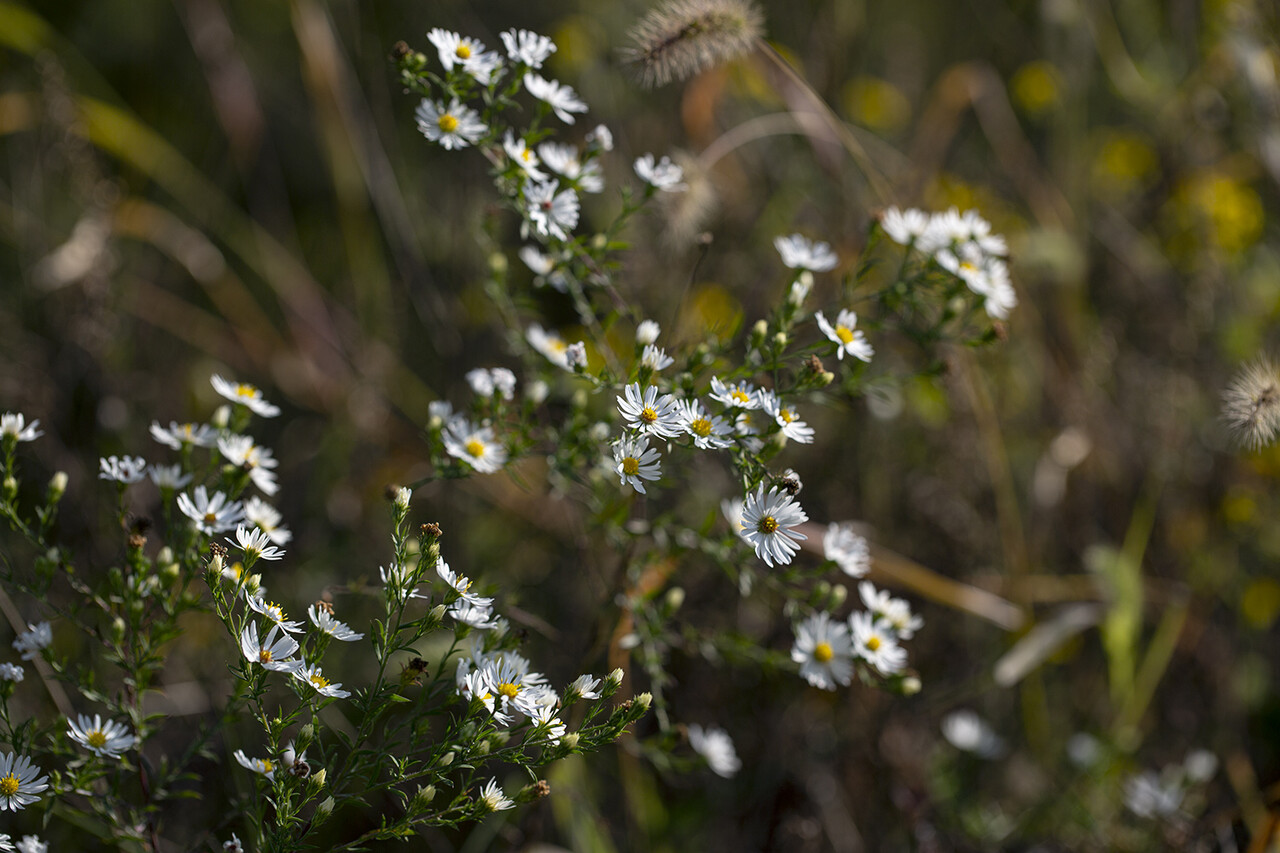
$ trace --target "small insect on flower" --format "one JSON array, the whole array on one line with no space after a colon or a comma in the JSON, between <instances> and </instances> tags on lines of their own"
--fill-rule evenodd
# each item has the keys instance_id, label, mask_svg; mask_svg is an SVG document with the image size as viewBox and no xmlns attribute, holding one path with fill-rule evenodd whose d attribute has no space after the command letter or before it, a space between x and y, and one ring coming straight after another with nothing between
<instances>
[{"instance_id":1,"label":"small insect on flower","mask_svg":"<svg viewBox=\"0 0 1280 853\"><path fill-rule=\"evenodd\" d=\"M573 113L585 113L589 107L577 95L573 88L553 80L548 80L536 74L526 73L523 79L525 87L530 94L549 105L557 116L568 125L575 122Z\"/></svg>"},{"instance_id":2,"label":"small insect on flower","mask_svg":"<svg viewBox=\"0 0 1280 853\"><path fill-rule=\"evenodd\" d=\"M1262 357L1240 369L1223 394L1222 418L1239 443L1251 450L1257 450L1273 442L1280 433L1280 375L1269 359Z\"/></svg>"},{"instance_id":3,"label":"small insect on flower","mask_svg":"<svg viewBox=\"0 0 1280 853\"><path fill-rule=\"evenodd\" d=\"M30 442L43 435L43 431L38 431L39 419L32 420L29 424L25 423L25 416L21 413L13 413L7 412L0 416L0 437L17 442Z\"/></svg>"},{"instance_id":4,"label":"small insect on flower","mask_svg":"<svg viewBox=\"0 0 1280 853\"><path fill-rule=\"evenodd\" d=\"M846 686L851 682L853 667L852 663L853 649L847 625L839 621L833 621L827 613L821 612L812 615L795 627L796 640L791 653L793 661L800 664L800 674L810 685L826 690L835 690L837 685Z\"/></svg>"},{"instance_id":5,"label":"small insect on flower","mask_svg":"<svg viewBox=\"0 0 1280 853\"><path fill-rule=\"evenodd\" d=\"M674 80L682 80L716 65L733 60L752 51L763 34L761 12L748 0L669 0L642 18L630 31L632 45L626 52L626 59L643 86L662 86Z\"/></svg>"},{"instance_id":6,"label":"small insect on flower","mask_svg":"<svg viewBox=\"0 0 1280 853\"><path fill-rule=\"evenodd\" d=\"M857 316L853 311L842 309L838 314L834 327L820 311L815 314L815 318L823 334L836 344L838 360L842 360L846 353L865 362L869 362L874 354L874 350L861 330L856 330Z\"/></svg>"},{"instance_id":7,"label":"small insect on flower","mask_svg":"<svg viewBox=\"0 0 1280 853\"><path fill-rule=\"evenodd\" d=\"M40 776L40 768L34 765L28 757L11 752L0 756L0 810L16 811L39 800L36 794L48 789L47 776Z\"/></svg>"},{"instance_id":8,"label":"small insect on flower","mask_svg":"<svg viewBox=\"0 0 1280 853\"><path fill-rule=\"evenodd\" d=\"M231 401L245 406L254 413L262 417L272 418L280 414L280 408L264 400L261 390L254 386L246 383L237 383L229 381L219 375L215 374L211 377L211 383L215 391L223 397Z\"/></svg>"},{"instance_id":9,"label":"small insect on flower","mask_svg":"<svg viewBox=\"0 0 1280 853\"><path fill-rule=\"evenodd\" d=\"M463 105L455 98L447 105L424 98L414 112L418 129L430 141L435 142L447 150L459 149L476 144L489 130L474 110Z\"/></svg>"},{"instance_id":10,"label":"small insect on flower","mask_svg":"<svg viewBox=\"0 0 1280 853\"><path fill-rule=\"evenodd\" d=\"M741 762L736 753L733 742L725 730L717 727L710 727L704 730L699 724L688 725L689 742L694 751L703 757L712 771L723 778L731 778L741 767Z\"/></svg>"},{"instance_id":11,"label":"small insect on flower","mask_svg":"<svg viewBox=\"0 0 1280 853\"><path fill-rule=\"evenodd\" d=\"M99 479L114 481L123 484L131 484L139 482L147 475L147 464L144 458L126 456L120 457L112 456L100 458L100 466Z\"/></svg>"},{"instance_id":12,"label":"small insect on flower","mask_svg":"<svg viewBox=\"0 0 1280 853\"><path fill-rule=\"evenodd\" d=\"M793 529L809 519L796 501L784 491L772 487L766 495L762 484L755 493L747 495L742 511L742 537L754 547L756 553L768 566L790 564L793 555L799 550L798 542L808 538Z\"/></svg>"},{"instance_id":13,"label":"small insect on flower","mask_svg":"<svg viewBox=\"0 0 1280 853\"><path fill-rule=\"evenodd\" d=\"M69 722L68 736L84 746L96 755L109 758L119 758L121 754L134 746L138 740L123 724L113 721L103 722L99 714L90 719L87 715L80 714L76 722Z\"/></svg>"},{"instance_id":14,"label":"small insect on flower","mask_svg":"<svg viewBox=\"0 0 1280 853\"><path fill-rule=\"evenodd\" d=\"M649 447L647 436L624 436L613 445L613 455L616 473L620 476L620 485L631 485L638 493L647 494L642 481L657 481L661 475L661 457L659 451Z\"/></svg>"}]
</instances>

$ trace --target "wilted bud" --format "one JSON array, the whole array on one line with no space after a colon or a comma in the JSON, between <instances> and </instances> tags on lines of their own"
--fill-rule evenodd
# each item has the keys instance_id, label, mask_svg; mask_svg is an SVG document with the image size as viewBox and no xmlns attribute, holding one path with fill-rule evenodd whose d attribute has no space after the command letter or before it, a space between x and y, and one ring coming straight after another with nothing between
<instances>
[{"instance_id":1,"label":"wilted bud","mask_svg":"<svg viewBox=\"0 0 1280 853\"><path fill-rule=\"evenodd\" d=\"M514 798L515 803L527 803L548 796L551 791L549 783L543 779L525 786Z\"/></svg>"},{"instance_id":2,"label":"wilted bud","mask_svg":"<svg viewBox=\"0 0 1280 853\"><path fill-rule=\"evenodd\" d=\"M64 494L68 484L68 476L66 472L62 471L57 471L50 479L48 487L50 502L57 502Z\"/></svg>"}]
</instances>

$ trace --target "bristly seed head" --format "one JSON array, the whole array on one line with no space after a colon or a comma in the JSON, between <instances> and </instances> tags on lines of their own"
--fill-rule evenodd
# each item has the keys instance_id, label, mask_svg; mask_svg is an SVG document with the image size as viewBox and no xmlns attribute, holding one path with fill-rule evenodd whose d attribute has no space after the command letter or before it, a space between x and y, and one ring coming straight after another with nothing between
<instances>
[{"instance_id":1,"label":"bristly seed head","mask_svg":"<svg viewBox=\"0 0 1280 853\"><path fill-rule=\"evenodd\" d=\"M631 31L632 46L626 51L625 58L643 85L649 87L662 86L674 80L681 80L721 63L730 61L751 51L763 34L763 16L750 0L668 0L634 25Z\"/></svg>"},{"instance_id":2,"label":"bristly seed head","mask_svg":"<svg viewBox=\"0 0 1280 853\"><path fill-rule=\"evenodd\" d=\"M1280 377L1270 359L1261 357L1239 371L1223 394L1222 418L1240 443L1251 450L1257 450L1273 442L1280 433Z\"/></svg>"}]
</instances>

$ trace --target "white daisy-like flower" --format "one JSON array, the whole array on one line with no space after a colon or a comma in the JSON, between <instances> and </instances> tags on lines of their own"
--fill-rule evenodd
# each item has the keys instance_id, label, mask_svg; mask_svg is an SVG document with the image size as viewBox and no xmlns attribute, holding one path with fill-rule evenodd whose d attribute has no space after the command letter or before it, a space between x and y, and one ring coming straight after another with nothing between
<instances>
[{"instance_id":1,"label":"white daisy-like flower","mask_svg":"<svg viewBox=\"0 0 1280 853\"><path fill-rule=\"evenodd\" d=\"M902 210L895 206L886 209L880 220L881 227L887 236L895 242L902 245L910 245L918 241L928 230L930 223L930 216L923 211L913 208Z\"/></svg>"},{"instance_id":2,"label":"white daisy-like flower","mask_svg":"<svg viewBox=\"0 0 1280 853\"><path fill-rule=\"evenodd\" d=\"M907 663L907 651L901 647L888 623L878 619L871 612L855 612L850 615L849 627L853 642L854 654L866 661L882 673L887 675L899 672Z\"/></svg>"},{"instance_id":3,"label":"white daisy-like flower","mask_svg":"<svg viewBox=\"0 0 1280 853\"><path fill-rule=\"evenodd\" d=\"M659 323L650 319L642 320L637 326L636 333L636 344L644 346L655 344L661 330Z\"/></svg>"},{"instance_id":4,"label":"white daisy-like flower","mask_svg":"<svg viewBox=\"0 0 1280 853\"><path fill-rule=\"evenodd\" d=\"M530 716L539 708L556 704L558 698L541 673L530 671L530 663L518 653L505 652L498 656L477 658L474 662L477 672L481 674L489 696L485 703L497 721L505 725L513 724L523 717ZM484 699L483 694L476 694Z\"/></svg>"},{"instance_id":5,"label":"white daisy-like flower","mask_svg":"<svg viewBox=\"0 0 1280 853\"><path fill-rule=\"evenodd\" d=\"M909 602L903 599L893 598L887 590L877 590L870 582L864 581L858 585L860 597L868 611L890 627L899 639L911 639L916 631L923 627L923 618L917 614L913 614Z\"/></svg>"},{"instance_id":6,"label":"white daisy-like flower","mask_svg":"<svg viewBox=\"0 0 1280 853\"><path fill-rule=\"evenodd\" d=\"M688 185L683 182L683 171L681 167L671 161L670 157L665 155L657 163L653 154L648 153L636 159L633 167L638 177L649 185L658 190L669 192L680 192L688 189Z\"/></svg>"},{"instance_id":7,"label":"white daisy-like flower","mask_svg":"<svg viewBox=\"0 0 1280 853\"><path fill-rule=\"evenodd\" d=\"M625 397L616 397L619 410L629 427L643 434L663 438L676 438L683 430L680 419L680 410L675 398L669 394L661 394L656 386L650 384L642 393L638 383L632 383L624 389Z\"/></svg>"},{"instance_id":8,"label":"white daisy-like flower","mask_svg":"<svg viewBox=\"0 0 1280 853\"><path fill-rule=\"evenodd\" d=\"M571 372L576 372L578 368L585 368L587 364L587 358L585 346L585 342L579 341L567 346L565 352L565 368Z\"/></svg>"},{"instance_id":9,"label":"white daisy-like flower","mask_svg":"<svg viewBox=\"0 0 1280 853\"><path fill-rule=\"evenodd\" d=\"M870 569L871 561L869 545L866 539L855 532L851 524L831 522L823 539L824 558L836 563L845 574L857 578L865 576Z\"/></svg>"},{"instance_id":10,"label":"white daisy-like flower","mask_svg":"<svg viewBox=\"0 0 1280 853\"><path fill-rule=\"evenodd\" d=\"M206 535L213 535L234 529L244 518L242 504L238 501L228 502L225 494L221 491L215 492L210 498L204 485L195 486L191 497L185 492L178 496L177 503L180 510L195 522L197 528Z\"/></svg>"},{"instance_id":11,"label":"white daisy-like flower","mask_svg":"<svg viewBox=\"0 0 1280 853\"><path fill-rule=\"evenodd\" d=\"M600 193L604 187L603 173L599 163L593 160L584 164L581 160L577 149L574 145L551 142L544 142L538 146L538 153L547 167L572 182L579 191L590 193Z\"/></svg>"},{"instance_id":12,"label":"white daisy-like flower","mask_svg":"<svg viewBox=\"0 0 1280 853\"><path fill-rule=\"evenodd\" d=\"M168 428L162 427L158 421L153 421L150 427L150 432L154 440L175 450L180 450L185 446L211 447L216 443L217 431L211 426L204 424L186 423L180 424L172 420Z\"/></svg>"},{"instance_id":13,"label":"white daisy-like flower","mask_svg":"<svg viewBox=\"0 0 1280 853\"><path fill-rule=\"evenodd\" d=\"M252 481L264 494L273 495L279 490L276 475L270 470L279 466L270 449L255 444L252 437L244 435L228 435L218 437L217 445L220 452L229 463L248 471Z\"/></svg>"},{"instance_id":14,"label":"white daisy-like flower","mask_svg":"<svg viewBox=\"0 0 1280 853\"><path fill-rule=\"evenodd\" d=\"M642 366L655 371L660 371L670 366L674 363L674 359L668 356L664 349L658 347L652 344L648 344L643 348L640 361Z\"/></svg>"},{"instance_id":15,"label":"white daisy-like flower","mask_svg":"<svg viewBox=\"0 0 1280 853\"><path fill-rule=\"evenodd\" d=\"M748 382L736 382L731 385L727 385L717 377L713 376L711 382L711 398L730 408L747 409L756 409L760 407L760 403L757 389Z\"/></svg>"},{"instance_id":16,"label":"white daisy-like flower","mask_svg":"<svg viewBox=\"0 0 1280 853\"><path fill-rule=\"evenodd\" d=\"M9 835L4 833L0 833L0 851L16 851Z\"/></svg>"},{"instance_id":17,"label":"white daisy-like flower","mask_svg":"<svg viewBox=\"0 0 1280 853\"><path fill-rule=\"evenodd\" d=\"M316 665L307 665L293 672L294 677L310 686L318 693L323 696L333 698L346 698L350 696L350 692L341 689L341 683L333 683L323 676L320 666Z\"/></svg>"},{"instance_id":18,"label":"white daisy-like flower","mask_svg":"<svg viewBox=\"0 0 1280 853\"><path fill-rule=\"evenodd\" d=\"M493 598L480 596L471 592L473 581L468 577L455 573L446 562L441 559L436 566L437 575L458 594L459 598L479 607L489 607L493 602Z\"/></svg>"},{"instance_id":19,"label":"white daisy-like flower","mask_svg":"<svg viewBox=\"0 0 1280 853\"><path fill-rule=\"evenodd\" d=\"M41 776L39 767L33 765L29 757L11 752L0 756L0 810L16 811L38 800L37 794L48 788L47 776Z\"/></svg>"},{"instance_id":20,"label":"white daisy-like flower","mask_svg":"<svg viewBox=\"0 0 1280 853\"><path fill-rule=\"evenodd\" d=\"M495 812L510 809L515 806L515 802L506 796L494 777L482 788L476 804L483 806L488 812Z\"/></svg>"},{"instance_id":21,"label":"white daisy-like flower","mask_svg":"<svg viewBox=\"0 0 1280 853\"><path fill-rule=\"evenodd\" d=\"M476 368L466 373L464 378L477 396L486 397L494 395L495 388L492 377L487 369L481 368Z\"/></svg>"},{"instance_id":22,"label":"white daisy-like flower","mask_svg":"<svg viewBox=\"0 0 1280 853\"><path fill-rule=\"evenodd\" d=\"M704 730L700 725L694 724L688 726L689 742L694 751L703 757L712 771L723 778L731 778L741 767L741 762L737 755L732 739L725 730L718 727L710 727Z\"/></svg>"},{"instance_id":23,"label":"white daisy-like flower","mask_svg":"<svg viewBox=\"0 0 1280 853\"><path fill-rule=\"evenodd\" d=\"M457 33L439 28L433 28L427 35L428 40L437 48L440 61L446 71L451 71L456 65L465 67L467 63L485 51L485 47L481 42L469 37L463 37Z\"/></svg>"},{"instance_id":24,"label":"white daisy-like flower","mask_svg":"<svg viewBox=\"0 0 1280 853\"><path fill-rule=\"evenodd\" d=\"M104 723L100 715L95 714L91 720L87 715L79 714L76 722L68 721L69 728L66 734L98 756L110 758L119 758L122 753L132 748L138 740L124 724L109 720Z\"/></svg>"},{"instance_id":25,"label":"white daisy-like flower","mask_svg":"<svg viewBox=\"0 0 1280 853\"><path fill-rule=\"evenodd\" d=\"M17 843L16 848L17 853L48 853L48 844L35 835L27 835ZM1 846L0 849L5 849Z\"/></svg>"},{"instance_id":26,"label":"white daisy-like flower","mask_svg":"<svg viewBox=\"0 0 1280 853\"><path fill-rule=\"evenodd\" d=\"M0 681L8 681L16 683L21 682L25 676L25 670L20 664L7 663L0 663Z\"/></svg>"},{"instance_id":27,"label":"white daisy-like flower","mask_svg":"<svg viewBox=\"0 0 1280 853\"><path fill-rule=\"evenodd\" d=\"M249 608L268 619L271 623L279 627L284 631L290 633L302 633L303 629L302 623L298 621L290 621L282 606L268 600L263 596L252 596L247 601Z\"/></svg>"},{"instance_id":28,"label":"white daisy-like flower","mask_svg":"<svg viewBox=\"0 0 1280 853\"><path fill-rule=\"evenodd\" d=\"M787 493L794 497L798 496L803 489L803 482L799 474L793 468L788 468L776 477L775 484L781 488L785 489Z\"/></svg>"},{"instance_id":29,"label":"white daisy-like flower","mask_svg":"<svg viewBox=\"0 0 1280 853\"><path fill-rule=\"evenodd\" d=\"M557 48L550 38L525 29L513 30L501 32L500 37L511 60L534 69L540 68L546 60Z\"/></svg>"},{"instance_id":30,"label":"white daisy-like flower","mask_svg":"<svg viewBox=\"0 0 1280 853\"><path fill-rule=\"evenodd\" d=\"M698 448L714 450L727 448L733 445L733 441L727 437L733 433L734 427L723 416L709 414L697 399L680 401L678 405L678 417L681 428L693 438L694 443Z\"/></svg>"},{"instance_id":31,"label":"white daisy-like flower","mask_svg":"<svg viewBox=\"0 0 1280 853\"><path fill-rule=\"evenodd\" d=\"M805 444L812 443L814 438L814 430L804 421L800 419L797 411L792 407L782 404L772 392L766 391L760 391L760 397L762 408L770 414L781 429L782 433L789 439Z\"/></svg>"},{"instance_id":32,"label":"white daisy-like flower","mask_svg":"<svg viewBox=\"0 0 1280 853\"><path fill-rule=\"evenodd\" d=\"M556 710L554 706L544 705L533 710L529 717L532 727L531 735L540 736L550 745L557 745L567 732L567 728L563 721L556 716Z\"/></svg>"},{"instance_id":33,"label":"white daisy-like flower","mask_svg":"<svg viewBox=\"0 0 1280 853\"><path fill-rule=\"evenodd\" d=\"M174 490L182 488L189 484L193 478L193 474L183 474L181 464L167 465L153 465L148 468L148 473L153 482L160 488Z\"/></svg>"},{"instance_id":34,"label":"white daisy-like flower","mask_svg":"<svg viewBox=\"0 0 1280 853\"><path fill-rule=\"evenodd\" d=\"M648 439L645 435L635 436L624 435L613 446L613 456L615 464L615 470L619 475L621 485L631 485L638 493L647 494L642 481L657 481L661 475L659 450L648 447Z\"/></svg>"},{"instance_id":35,"label":"white daisy-like flower","mask_svg":"<svg viewBox=\"0 0 1280 853\"><path fill-rule=\"evenodd\" d=\"M12 643L12 647L19 652L21 660L30 661L37 657L41 651L51 645L53 638L50 622L43 621L35 624L28 623L27 630L20 633Z\"/></svg>"},{"instance_id":36,"label":"white daisy-like flower","mask_svg":"<svg viewBox=\"0 0 1280 853\"><path fill-rule=\"evenodd\" d=\"M479 473L493 473L501 470L507 461L508 455L506 448L496 440L493 428L488 426L475 426L465 418L457 418L448 425L443 435L443 439L446 450L450 455L463 461Z\"/></svg>"},{"instance_id":37,"label":"white daisy-like flower","mask_svg":"<svg viewBox=\"0 0 1280 853\"><path fill-rule=\"evenodd\" d=\"M504 62L500 54L495 51L489 51L475 55L463 65L464 71L482 85L488 86L499 76L498 72L504 67Z\"/></svg>"},{"instance_id":38,"label":"white daisy-like flower","mask_svg":"<svg viewBox=\"0 0 1280 853\"><path fill-rule=\"evenodd\" d=\"M504 367L490 368L490 378L497 393L505 400L509 401L513 399L517 380L515 374L509 369Z\"/></svg>"},{"instance_id":39,"label":"white daisy-like flower","mask_svg":"<svg viewBox=\"0 0 1280 853\"><path fill-rule=\"evenodd\" d=\"M959 240L976 243L982 251L990 255L1003 256L1008 255L1008 246L1003 236L992 234L992 225L975 210L970 209L960 215L961 227Z\"/></svg>"},{"instance_id":40,"label":"white daisy-like flower","mask_svg":"<svg viewBox=\"0 0 1280 853\"><path fill-rule=\"evenodd\" d=\"M767 426L768 420L764 414L748 411L742 411L735 416L735 429L738 435L747 437L758 436Z\"/></svg>"},{"instance_id":41,"label":"white daisy-like flower","mask_svg":"<svg viewBox=\"0 0 1280 853\"><path fill-rule=\"evenodd\" d=\"M211 378L211 383L215 391L224 398L247 407L254 413L260 416L269 418L279 415L281 409L265 400L260 389L250 384L228 381L219 375L215 374Z\"/></svg>"},{"instance_id":42,"label":"white daisy-like flower","mask_svg":"<svg viewBox=\"0 0 1280 853\"><path fill-rule=\"evenodd\" d=\"M32 420L29 424L25 422L25 416L21 413L6 412L0 416L0 437L11 439L18 442L30 442L43 435L43 431L38 431L39 419Z\"/></svg>"},{"instance_id":43,"label":"white daisy-like flower","mask_svg":"<svg viewBox=\"0 0 1280 853\"><path fill-rule=\"evenodd\" d=\"M566 687L565 694L565 701L566 705L577 699L594 700L599 699L601 695L598 689L602 681L588 674L582 674Z\"/></svg>"},{"instance_id":44,"label":"white daisy-like flower","mask_svg":"<svg viewBox=\"0 0 1280 853\"><path fill-rule=\"evenodd\" d=\"M820 311L815 314L815 318L822 332L837 345L838 360L842 360L846 353L865 362L869 362L874 354L874 350L865 337L861 330L856 330L857 316L852 310L842 309L838 314L834 327Z\"/></svg>"},{"instance_id":45,"label":"white daisy-like flower","mask_svg":"<svg viewBox=\"0 0 1280 853\"><path fill-rule=\"evenodd\" d=\"M813 287L814 281L812 273L808 270L804 270L792 281L788 294L788 303L797 308L801 307Z\"/></svg>"},{"instance_id":46,"label":"white daisy-like flower","mask_svg":"<svg viewBox=\"0 0 1280 853\"><path fill-rule=\"evenodd\" d=\"M774 245L786 267L807 270L814 272L823 272L835 268L838 263L838 257L826 242L811 242L798 233L785 237L780 236L774 239Z\"/></svg>"},{"instance_id":47,"label":"white daisy-like flower","mask_svg":"<svg viewBox=\"0 0 1280 853\"><path fill-rule=\"evenodd\" d=\"M271 544L271 539L267 534L258 528L247 529L243 526L237 526L234 540L227 536L226 541L240 548L248 559L280 560L286 552Z\"/></svg>"},{"instance_id":48,"label":"white daisy-like flower","mask_svg":"<svg viewBox=\"0 0 1280 853\"><path fill-rule=\"evenodd\" d=\"M541 181L546 179L547 175L538 168L541 164L541 160L523 138L517 138L507 131L503 141L503 148L509 159L518 166L529 178Z\"/></svg>"},{"instance_id":49,"label":"white daisy-like flower","mask_svg":"<svg viewBox=\"0 0 1280 853\"><path fill-rule=\"evenodd\" d=\"M120 457L112 456L100 458L100 466L99 479L109 480L125 484L132 484L140 481L147 475L147 464L144 458L126 456Z\"/></svg>"},{"instance_id":50,"label":"white daisy-like flower","mask_svg":"<svg viewBox=\"0 0 1280 853\"><path fill-rule=\"evenodd\" d=\"M988 315L997 319L1007 319L1010 312L1018 303L1017 297L1010 280L1007 264L999 259L992 259L988 266L988 280L989 290L984 295L985 299L984 307Z\"/></svg>"},{"instance_id":51,"label":"white daisy-like flower","mask_svg":"<svg viewBox=\"0 0 1280 853\"><path fill-rule=\"evenodd\" d=\"M446 400L435 400L428 403L429 428L440 428L453 419L453 411L452 404Z\"/></svg>"},{"instance_id":52,"label":"white daisy-like flower","mask_svg":"<svg viewBox=\"0 0 1280 853\"><path fill-rule=\"evenodd\" d=\"M614 149L614 140L613 135L609 128L603 124L599 124L591 131L586 134L584 138L587 143L597 145L601 151L610 152Z\"/></svg>"},{"instance_id":53,"label":"white daisy-like flower","mask_svg":"<svg viewBox=\"0 0 1280 853\"><path fill-rule=\"evenodd\" d=\"M756 554L770 566L790 563L794 554L799 550L798 542L808 538L793 529L808 519L807 515L795 500L784 491L772 487L766 495L762 484L755 493L747 495L742 510L742 536L755 550Z\"/></svg>"},{"instance_id":54,"label":"white daisy-like flower","mask_svg":"<svg viewBox=\"0 0 1280 853\"><path fill-rule=\"evenodd\" d=\"M460 103L455 97L447 107L441 102L423 99L414 112L418 129L429 141L436 142L447 150L460 149L477 143L487 132L488 128L480 119L476 111Z\"/></svg>"},{"instance_id":55,"label":"white daisy-like flower","mask_svg":"<svg viewBox=\"0 0 1280 853\"><path fill-rule=\"evenodd\" d=\"M269 780L274 780L274 776L275 764L269 759L249 758L242 750L238 750L233 754L238 763L247 769L264 776Z\"/></svg>"},{"instance_id":56,"label":"white daisy-like flower","mask_svg":"<svg viewBox=\"0 0 1280 853\"><path fill-rule=\"evenodd\" d=\"M477 605L461 597L451 605L446 612L450 616L458 622L480 630L490 630L497 626L498 622L493 618L493 611L491 607L486 605Z\"/></svg>"},{"instance_id":57,"label":"white daisy-like flower","mask_svg":"<svg viewBox=\"0 0 1280 853\"><path fill-rule=\"evenodd\" d=\"M526 73L523 79L526 90L536 98L548 104L559 118L568 125L575 122L573 113L585 113L588 108L587 104L577 97L577 93L570 87L553 80L549 80L532 73Z\"/></svg>"},{"instance_id":58,"label":"white daisy-like flower","mask_svg":"<svg viewBox=\"0 0 1280 853\"><path fill-rule=\"evenodd\" d=\"M580 205L576 191L570 188L559 190L559 181L539 181L527 180L524 186L524 196L526 204L526 214L540 235L567 241L569 233L579 224Z\"/></svg>"},{"instance_id":59,"label":"white daisy-like flower","mask_svg":"<svg viewBox=\"0 0 1280 853\"><path fill-rule=\"evenodd\" d=\"M298 649L299 645L288 633L282 633L279 625L273 625L264 640L259 641L258 625L250 620L241 632L240 641L242 653L249 662L259 664L268 670L292 673L303 667L303 661L290 658Z\"/></svg>"},{"instance_id":60,"label":"white daisy-like flower","mask_svg":"<svg viewBox=\"0 0 1280 853\"><path fill-rule=\"evenodd\" d=\"M281 525L282 516L280 512L257 496L252 496L244 503L243 510L245 519L268 535L271 541L278 545L288 544L292 538L292 533L288 528Z\"/></svg>"},{"instance_id":61,"label":"white daisy-like flower","mask_svg":"<svg viewBox=\"0 0 1280 853\"><path fill-rule=\"evenodd\" d=\"M800 674L810 685L826 690L835 690L837 685L846 686L850 684L853 672L853 649L848 626L840 621L831 619L827 613L821 612L811 615L795 627L796 640L791 653L793 661L800 664Z\"/></svg>"},{"instance_id":62,"label":"white daisy-like flower","mask_svg":"<svg viewBox=\"0 0 1280 853\"><path fill-rule=\"evenodd\" d=\"M328 609L313 604L308 609L308 616L313 625L321 632L330 636L336 640L347 642L357 641L363 639L364 635L353 631L348 625L336 619Z\"/></svg>"},{"instance_id":63,"label":"white daisy-like flower","mask_svg":"<svg viewBox=\"0 0 1280 853\"><path fill-rule=\"evenodd\" d=\"M549 285L559 292L563 293L567 292L569 279L567 272L560 266L565 257L558 258L552 255L545 255L533 246L526 246L521 248L518 254L521 259L535 274L534 283L535 287Z\"/></svg>"},{"instance_id":64,"label":"white daisy-like flower","mask_svg":"<svg viewBox=\"0 0 1280 853\"><path fill-rule=\"evenodd\" d=\"M539 324L532 324L526 332L526 338L531 347L540 353L552 363L564 369L569 369L566 358L566 353L569 346L561 336L553 332L547 332Z\"/></svg>"},{"instance_id":65,"label":"white daisy-like flower","mask_svg":"<svg viewBox=\"0 0 1280 853\"><path fill-rule=\"evenodd\" d=\"M941 722L940 727L944 738L955 747L983 758L990 759L998 757L1003 751L1004 747L1003 739L977 714L971 710L961 709L948 714Z\"/></svg>"}]
</instances>

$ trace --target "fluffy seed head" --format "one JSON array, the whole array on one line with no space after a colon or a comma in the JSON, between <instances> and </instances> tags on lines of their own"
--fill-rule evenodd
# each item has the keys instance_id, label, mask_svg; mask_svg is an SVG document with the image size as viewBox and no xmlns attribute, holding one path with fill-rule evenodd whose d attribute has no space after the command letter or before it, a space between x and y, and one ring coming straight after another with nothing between
<instances>
[{"instance_id":1,"label":"fluffy seed head","mask_svg":"<svg viewBox=\"0 0 1280 853\"><path fill-rule=\"evenodd\" d=\"M1280 431L1280 378L1273 363L1263 356L1239 371L1223 394L1222 418L1242 445L1255 450L1273 442Z\"/></svg>"},{"instance_id":2,"label":"fluffy seed head","mask_svg":"<svg viewBox=\"0 0 1280 853\"><path fill-rule=\"evenodd\" d=\"M681 80L706 69L748 53L762 35L763 17L751 0L667 0L635 24L630 32L632 44L624 56L641 83L648 87L662 86L674 80Z\"/></svg>"}]
</instances>

